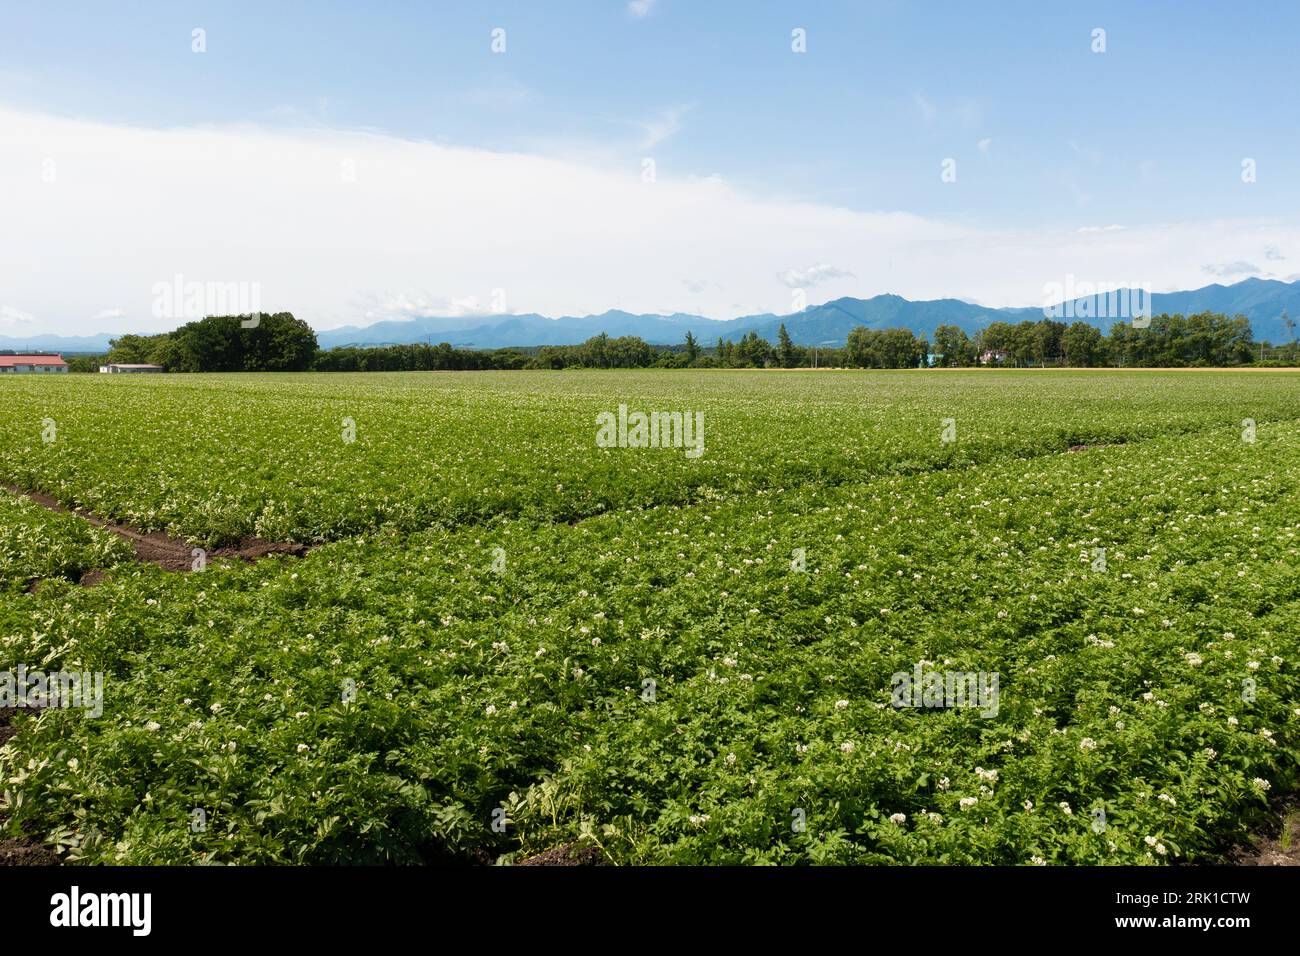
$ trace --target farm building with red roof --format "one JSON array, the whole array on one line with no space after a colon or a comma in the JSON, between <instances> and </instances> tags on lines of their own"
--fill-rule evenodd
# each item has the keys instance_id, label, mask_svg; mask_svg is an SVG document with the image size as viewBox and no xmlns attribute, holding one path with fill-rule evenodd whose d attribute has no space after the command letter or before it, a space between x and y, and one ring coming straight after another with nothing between
<instances>
[{"instance_id":1,"label":"farm building with red roof","mask_svg":"<svg viewBox=\"0 0 1300 956\"><path fill-rule=\"evenodd\" d=\"M29 373L67 373L69 369L61 355L0 355L0 374Z\"/></svg>"}]
</instances>

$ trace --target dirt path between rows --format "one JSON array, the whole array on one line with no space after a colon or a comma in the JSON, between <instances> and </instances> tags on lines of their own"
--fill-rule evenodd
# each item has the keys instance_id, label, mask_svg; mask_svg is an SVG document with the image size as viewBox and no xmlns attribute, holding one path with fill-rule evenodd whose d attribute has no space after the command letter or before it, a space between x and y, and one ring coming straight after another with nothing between
<instances>
[{"instance_id":1,"label":"dirt path between rows","mask_svg":"<svg viewBox=\"0 0 1300 956\"><path fill-rule=\"evenodd\" d=\"M0 486L51 511L75 515L94 526L113 533L130 543L138 561L154 564L167 571L189 572L195 569L196 550L192 544L160 532L145 532L127 525L109 521L84 511L67 507L48 495L7 484ZM34 836L0 837L0 867L59 865L61 861L55 853ZM219 558L236 559L250 563L274 554L285 554L297 557L305 555L310 548L303 544L274 542L248 536L235 545L203 552L204 560ZM8 743L17 733L11 722L16 712L13 708L0 708L0 748ZM102 570L91 570L82 575L79 584L92 586L103 580L109 572ZM38 588L41 582L35 581L31 588Z\"/></svg>"},{"instance_id":2,"label":"dirt path between rows","mask_svg":"<svg viewBox=\"0 0 1300 956\"><path fill-rule=\"evenodd\" d=\"M1261 831L1251 836L1249 845L1239 847L1232 851L1227 861L1230 865L1245 866L1300 866L1300 793L1293 793L1271 801L1272 820Z\"/></svg>"},{"instance_id":3,"label":"dirt path between rows","mask_svg":"<svg viewBox=\"0 0 1300 956\"><path fill-rule=\"evenodd\" d=\"M168 571L185 572L193 570L196 558L195 547L183 540L160 532L145 532L127 525L111 522L79 509L68 508L53 498L40 492L28 491L13 485L3 485L7 490L52 511L75 515L95 526L114 533L131 544L138 560L156 565ZM255 537L245 537L235 546L228 546L204 552L203 559L226 558L251 562L279 553L301 558L310 548L306 545L289 542L274 542ZM99 582L106 574L102 571L91 571L82 576L81 583L88 586Z\"/></svg>"}]
</instances>

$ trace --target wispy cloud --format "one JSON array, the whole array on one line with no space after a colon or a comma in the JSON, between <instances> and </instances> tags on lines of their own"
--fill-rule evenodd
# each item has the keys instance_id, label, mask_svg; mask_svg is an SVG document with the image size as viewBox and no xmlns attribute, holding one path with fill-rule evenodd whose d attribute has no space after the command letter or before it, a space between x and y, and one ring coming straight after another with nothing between
<instances>
[{"instance_id":1,"label":"wispy cloud","mask_svg":"<svg viewBox=\"0 0 1300 956\"><path fill-rule=\"evenodd\" d=\"M992 138L982 138L977 143L977 148L981 154L988 155L992 146L993 142Z\"/></svg>"},{"instance_id":2,"label":"wispy cloud","mask_svg":"<svg viewBox=\"0 0 1300 956\"><path fill-rule=\"evenodd\" d=\"M4 304L0 309L0 325L8 327L29 326L36 322L36 317L22 310Z\"/></svg>"},{"instance_id":3,"label":"wispy cloud","mask_svg":"<svg viewBox=\"0 0 1300 956\"><path fill-rule=\"evenodd\" d=\"M970 98L950 98L940 102L923 91L913 91L912 101L925 125L954 131L959 130L966 132L978 131L983 124L984 106L979 100Z\"/></svg>"},{"instance_id":4,"label":"wispy cloud","mask_svg":"<svg viewBox=\"0 0 1300 956\"><path fill-rule=\"evenodd\" d=\"M602 134L587 132L577 135L525 137L519 146L526 152L563 161L612 169L636 167L639 175L641 161L651 151L669 141L683 129L684 119L694 107L694 103L662 109L645 118L606 116L587 117L592 121L605 127Z\"/></svg>"},{"instance_id":5,"label":"wispy cloud","mask_svg":"<svg viewBox=\"0 0 1300 956\"><path fill-rule=\"evenodd\" d=\"M1201 269L1204 273L1220 277L1227 277L1243 275L1253 275L1261 272L1259 267L1249 262L1239 260L1234 262L1204 265Z\"/></svg>"},{"instance_id":6,"label":"wispy cloud","mask_svg":"<svg viewBox=\"0 0 1300 956\"><path fill-rule=\"evenodd\" d=\"M648 120L636 123L644 133L638 147L642 151L652 149L670 138L680 131L683 117L694 107L688 106L663 109L655 116Z\"/></svg>"},{"instance_id":7,"label":"wispy cloud","mask_svg":"<svg viewBox=\"0 0 1300 956\"><path fill-rule=\"evenodd\" d=\"M490 313L492 304L489 298L476 295L454 296L440 296L424 290L371 290L363 290L353 298L352 303L361 323L419 318L451 318L480 316Z\"/></svg>"},{"instance_id":8,"label":"wispy cloud","mask_svg":"<svg viewBox=\"0 0 1300 956\"><path fill-rule=\"evenodd\" d=\"M626 7L628 13L632 18L640 19L649 15L655 7L657 0L629 0Z\"/></svg>"},{"instance_id":9,"label":"wispy cloud","mask_svg":"<svg viewBox=\"0 0 1300 956\"><path fill-rule=\"evenodd\" d=\"M782 271L779 275L780 280L790 288L807 288L823 282L841 278L854 278L853 273L827 263L820 263L803 270L789 269Z\"/></svg>"}]
</instances>

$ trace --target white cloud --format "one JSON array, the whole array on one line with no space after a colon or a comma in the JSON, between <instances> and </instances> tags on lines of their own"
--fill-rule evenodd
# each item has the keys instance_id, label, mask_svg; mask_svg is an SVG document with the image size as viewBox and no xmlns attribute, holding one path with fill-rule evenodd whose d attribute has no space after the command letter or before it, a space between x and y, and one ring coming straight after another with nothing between
<instances>
[{"instance_id":1,"label":"white cloud","mask_svg":"<svg viewBox=\"0 0 1300 956\"><path fill-rule=\"evenodd\" d=\"M787 286L791 288L807 288L822 282L844 278L854 278L853 273L836 267L827 263L820 263L803 270L789 269L782 271L779 275L780 280Z\"/></svg>"},{"instance_id":2,"label":"white cloud","mask_svg":"<svg viewBox=\"0 0 1300 956\"><path fill-rule=\"evenodd\" d=\"M153 285L182 273L187 281L258 283L264 311L289 310L321 329L403 315L463 315L490 311L500 289L511 311L559 316L602 312L614 305L636 312L697 312L716 318L790 309L789 281L815 278L819 299L890 292L916 299L958 296L995 305L1040 305L1044 283L1075 274L1081 282L1149 282L1159 290L1205 285L1201 264L1252 260L1264 247L1300 248L1300 228L1270 220L1157 224L1083 235L1067 224L1017 231L953 224L902 212L874 212L767 198L737 189L719 177L685 178L660 163L656 183L642 182L640 161L595 162L455 147L369 132L254 126L146 129L0 109L0 195L6 196L5 220L22 228L0 230L0 304L37 318L41 330L66 334L162 330L175 324L152 316ZM111 329L93 318L107 301L125 314ZM42 182L42 161L55 158L58 178Z\"/></svg>"},{"instance_id":3,"label":"white cloud","mask_svg":"<svg viewBox=\"0 0 1300 956\"><path fill-rule=\"evenodd\" d=\"M10 306L0 306L0 325L10 328L24 328L34 325L36 321L36 317L24 311Z\"/></svg>"},{"instance_id":4,"label":"white cloud","mask_svg":"<svg viewBox=\"0 0 1300 956\"><path fill-rule=\"evenodd\" d=\"M638 19L646 17L654 8L656 0L630 0L627 4L627 12L633 17Z\"/></svg>"},{"instance_id":5,"label":"white cloud","mask_svg":"<svg viewBox=\"0 0 1300 956\"><path fill-rule=\"evenodd\" d=\"M119 308L113 308L111 309L105 309L98 312L92 317L95 320L116 319L126 317L126 310Z\"/></svg>"},{"instance_id":6,"label":"white cloud","mask_svg":"<svg viewBox=\"0 0 1300 956\"><path fill-rule=\"evenodd\" d=\"M991 138L982 138L977 143L977 148L981 154L988 155L993 141Z\"/></svg>"},{"instance_id":7,"label":"white cloud","mask_svg":"<svg viewBox=\"0 0 1300 956\"><path fill-rule=\"evenodd\" d=\"M1209 264L1203 266L1202 271L1207 274L1220 277L1227 277L1258 274L1262 271L1255 265L1249 262L1239 260L1234 262Z\"/></svg>"},{"instance_id":8,"label":"white cloud","mask_svg":"<svg viewBox=\"0 0 1300 956\"><path fill-rule=\"evenodd\" d=\"M474 295L455 297L438 296L427 291L387 291L365 290L356 296L351 303L356 313L356 324L369 324L380 321L417 318L481 316L493 312L490 296L481 297Z\"/></svg>"}]
</instances>

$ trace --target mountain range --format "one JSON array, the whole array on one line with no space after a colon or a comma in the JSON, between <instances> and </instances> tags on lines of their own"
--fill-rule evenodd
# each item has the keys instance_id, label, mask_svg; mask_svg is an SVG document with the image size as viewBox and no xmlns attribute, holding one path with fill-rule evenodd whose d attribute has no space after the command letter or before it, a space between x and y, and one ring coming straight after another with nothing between
<instances>
[{"instance_id":1,"label":"mountain range","mask_svg":"<svg viewBox=\"0 0 1300 956\"><path fill-rule=\"evenodd\" d=\"M796 345L842 346L849 331L857 325L875 329L902 327L932 337L937 326L950 323L971 334L995 321L1015 322L1043 318L1042 308L991 308L957 299L912 301L889 293L866 299L844 297L786 315L766 313L719 321L692 314L636 314L613 310L595 316L550 318L537 314L480 315L454 318L432 317L384 321L365 326L347 326L317 333L321 348L448 342L454 346L479 349L576 344L602 332L614 337L632 335L654 344L680 344L689 329L705 347L721 338L733 342L752 331L773 343L783 322ZM1188 314L1205 311L1247 316L1256 340L1277 343L1291 340L1281 317L1284 311L1300 320L1300 280L1292 282L1251 278L1231 285L1214 284L1195 290L1151 294L1152 313ZM114 334L68 337L44 334L25 338L0 336L0 349L78 352L103 352ZM1107 331L1115 318L1084 318L1102 313L1097 297L1084 297L1065 302L1066 323L1080 319Z\"/></svg>"}]
</instances>

